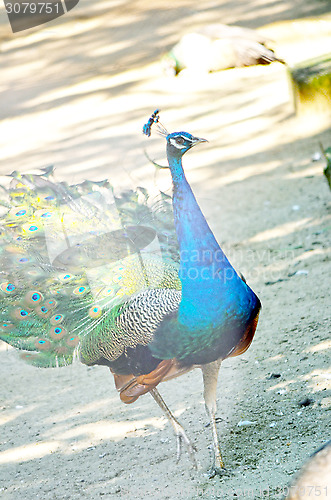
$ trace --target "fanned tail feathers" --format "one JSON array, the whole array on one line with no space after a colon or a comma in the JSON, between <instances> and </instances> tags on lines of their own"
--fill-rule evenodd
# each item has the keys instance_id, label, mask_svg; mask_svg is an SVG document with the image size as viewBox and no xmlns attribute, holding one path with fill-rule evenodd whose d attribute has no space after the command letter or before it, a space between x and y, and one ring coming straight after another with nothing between
<instances>
[{"instance_id":1,"label":"fanned tail feathers","mask_svg":"<svg viewBox=\"0 0 331 500\"><path fill-rule=\"evenodd\" d=\"M165 289L180 290L181 285L178 277L178 247L173 223L171 198L162 192L156 200L151 200L145 189L139 188L135 191L126 191L117 197L108 181L83 183L71 186L49 180L54 170L50 166L42 175L13 173L9 189L2 188L0 192L1 217L0 222L0 300L1 304L0 339L24 351L21 356L36 366L59 366L71 363L80 344L92 345L95 352L102 343L105 335L110 335L117 328L116 319L136 296L143 291ZM89 364L94 360L84 359Z\"/></svg>"}]
</instances>

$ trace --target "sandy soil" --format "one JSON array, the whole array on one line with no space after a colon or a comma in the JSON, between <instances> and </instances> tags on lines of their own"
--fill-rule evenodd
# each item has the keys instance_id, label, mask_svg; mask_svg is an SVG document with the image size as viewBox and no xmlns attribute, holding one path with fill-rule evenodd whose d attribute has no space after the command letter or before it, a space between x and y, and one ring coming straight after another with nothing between
<instances>
[{"instance_id":1,"label":"sandy soil","mask_svg":"<svg viewBox=\"0 0 331 500\"><path fill-rule=\"evenodd\" d=\"M170 9L166 1L82 1L69 15L41 28L11 36L3 9L0 21L2 98L0 136L3 143L0 175L56 164L57 178L75 182L84 178L99 179L109 176L116 186L168 184L169 179L153 175L153 168L145 159L144 148L157 160L164 163L164 144L161 139L145 140L140 129L155 106L163 109L162 120L169 130L183 129L207 138L211 141L185 157L187 175L211 227L234 265L241 270L264 304L253 345L242 357L224 361L221 369L218 393L219 430L225 461L233 476L210 479L205 474L211 461L210 437L203 405L201 372L197 370L159 387L162 395L188 432L197 449L198 471L193 471L186 454L176 466L174 434L149 394L127 407L120 402L107 368L75 365L60 369L39 370L22 363L14 350L2 344L0 370L1 384L0 497L7 500L104 498L143 499L184 499L281 498L306 458L329 437L330 384L330 193L323 175L323 160L312 161L321 141L326 147L331 146L330 115L295 117L285 67L280 64L201 75L182 74L178 79L163 76L159 60L184 31L216 20L255 28L277 21L302 19L265 28L275 41L277 53L292 64L300 59L330 51L327 18L307 36L307 16L323 15L331 7L328 1L264 2L256 0L245 2L207 1L198 3L180 0ZM310 405L301 405L309 397Z\"/></svg>"}]
</instances>

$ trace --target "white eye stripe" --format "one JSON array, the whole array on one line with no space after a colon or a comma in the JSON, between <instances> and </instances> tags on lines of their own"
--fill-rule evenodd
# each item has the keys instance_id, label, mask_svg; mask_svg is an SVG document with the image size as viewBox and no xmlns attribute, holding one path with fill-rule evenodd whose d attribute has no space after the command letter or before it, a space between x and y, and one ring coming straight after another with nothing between
<instances>
[{"instance_id":1,"label":"white eye stripe","mask_svg":"<svg viewBox=\"0 0 331 500\"><path fill-rule=\"evenodd\" d=\"M175 139L171 138L169 139L171 144L178 149L182 149L185 148L185 144L178 144Z\"/></svg>"}]
</instances>

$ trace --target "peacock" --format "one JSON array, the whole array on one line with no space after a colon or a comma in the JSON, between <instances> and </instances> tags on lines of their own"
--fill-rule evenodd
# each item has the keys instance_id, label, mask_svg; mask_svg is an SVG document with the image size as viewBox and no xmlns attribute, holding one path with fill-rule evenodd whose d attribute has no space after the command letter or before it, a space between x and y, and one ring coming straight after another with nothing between
<instances>
[{"instance_id":1,"label":"peacock","mask_svg":"<svg viewBox=\"0 0 331 500\"><path fill-rule=\"evenodd\" d=\"M284 61L276 56L274 51L266 46L271 41L254 30L237 26L230 26L222 24L211 24L205 26L196 32L184 34L179 42L163 57L163 65L167 73L176 75L184 69L199 71L212 72L237 67L250 66L260 64L266 65L274 61L284 63Z\"/></svg>"},{"instance_id":2,"label":"peacock","mask_svg":"<svg viewBox=\"0 0 331 500\"><path fill-rule=\"evenodd\" d=\"M86 365L104 365L110 369L122 402L131 403L149 392L171 423L177 439L177 462L184 445L193 464L196 468L194 448L184 429L168 408L157 389L157 385L200 366L203 374L205 407L210 420L213 444L213 463L209 476L225 473L216 427L216 387L221 360L245 352L253 339L261 305L257 296L234 269L220 247L201 211L183 170L182 157L190 148L207 141L185 132L168 133L159 120L159 110L155 110L142 131L149 137L153 128L166 139L167 156L173 187L172 197L162 191L153 197L142 187L117 193L108 180L96 182L87 181L74 185L55 181L53 169L49 167L40 174L21 174L13 171L9 187L1 190L0 298L1 302L0 338L21 351L24 360L38 367L60 367L78 359Z\"/></svg>"}]
</instances>

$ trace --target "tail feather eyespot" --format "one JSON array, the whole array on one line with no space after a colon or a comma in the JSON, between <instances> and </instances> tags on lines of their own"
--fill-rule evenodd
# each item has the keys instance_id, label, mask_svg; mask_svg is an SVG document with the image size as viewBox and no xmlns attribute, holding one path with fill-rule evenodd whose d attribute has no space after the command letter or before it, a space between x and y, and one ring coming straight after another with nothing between
<instances>
[{"instance_id":1,"label":"tail feather eyespot","mask_svg":"<svg viewBox=\"0 0 331 500\"><path fill-rule=\"evenodd\" d=\"M69 273L65 273L67 274L61 275L59 276L59 280L63 282L69 282L75 278L75 276Z\"/></svg>"},{"instance_id":2,"label":"tail feather eyespot","mask_svg":"<svg viewBox=\"0 0 331 500\"><path fill-rule=\"evenodd\" d=\"M54 213L48 210L42 209L40 210L36 210L34 213L34 217L36 218L47 219L51 218L54 214Z\"/></svg>"},{"instance_id":3,"label":"tail feather eyespot","mask_svg":"<svg viewBox=\"0 0 331 500\"><path fill-rule=\"evenodd\" d=\"M40 350L48 350L50 349L52 344L51 343L49 340L41 338L37 339L36 339L34 344L36 348L37 348Z\"/></svg>"},{"instance_id":4,"label":"tail feather eyespot","mask_svg":"<svg viewBox=\"0 0 331 500\"><path fill-rule=\"evenodd\" d=\"M0 284L0 288L4 293L9 294L13 294L15 292L16 288L16 287L13 283L7 282Z\"/></svg>"},{"instance_id":5,"label":"tail feather eyespot","mask_svg":"<svg viewBox=\"0 0 331 500\"><path fill-rule=\"evenodd\" d=\"M89 309L88 314L92 319L94 319L99 318L102 314L102 308L98 306L93 306Z\"/></svg>"},{"instance_id":6,"label":"tail feather eyespot","mask_svg":"<svg viewBox=\"0 0 331 500\"><path fill-rule=\"evenodd\" d=\"M29 307L35 308L33 307L35 307L43 301L43 297L41 293L37 291L29 291L25 296L24 300L24 304L25 304Z\"/></svg>"},{"instance_id":7,"label":"tail feather eyespot","mask_svg":"<svg viewBox=\"0 0 331 500\"><path fill-rule=\"evenodd\" d=\"M73 294L83 296L81 295L85 295L88 290L87 287L83 286L78 286L80 287L76 287L73 291Z\"/></svg>"},{"instance_id":8,"label":"tail feather eyespot","mask_svg":"<svg viewBox=\"0 0 331 500\"><path fill-rule=\"evenodd\" d=\"M79 337L77 336L73 336L69 337L66 341L66 344L71 347L76 347L78 345L79 341Z\"/></svg>"},{"instance_id":9,"label":"tail feather eyespot","mask_svg":"<svg viewBox=\"0 0 331 500\"><path fill-rule=\"evenodd\" d=\"M44 305L49 309L54 309L57 305L57 301L54 299L49 299L44 302Z\"/></svg>"},{"instance_id":10,"label":"tail feather eyespot","mask_svg":"<svg viewBox=\"0 0 331 500\"><path fill-rule=\"evenodd\" d=\"M64 315L60 314L55 314L50 318L50 322L52 325L56 325L59 324L63 321L64 317Z\"/></svg>"},{"instance_id":11,"label":"tail feather eyespot","mask_svg":"<svg viewBox=\"0 0 331 500\"><path fill-rule=\"evenodd\" d=\"M22 229L24 233L28 236L35 236L40 233L43 229L42 227L34 223L27 223L22 225Z\"/></svg>"},{"instance_id":12,"label":"tail feather eyespot","mask_svg":"<svg viewBox=\"0 0 331 500\"><path fill-rule=\"evenodd\" d=\"M20 358L24 360L25 361L32 362L38 360L40 356L37 354L32 353L28 352L24 352L20 354Z\"/></svg>"},{"instance_id":13,"label":"tail feather eyespot","mask_svg":"<svg viewBox=\"0 0 331 500\"><path fill-rule=\"evenodd\" d=\"M29 208L25 206L16 206L18 207L14 207L9 211L8 215L13 218L18 219L23 219L23 218L28 216L30 212Z\"/></svg>"},{"instance_id":14,"label":"tail feather eyespot","mask_svg":"<svg viewBox=\"0 0 331 500\"><path fill-rule=\"evenodd\" d=\"M27 319L30 313L27 309L17 308L12 311L12 316L14 320L21 321Z\"/></svg>"},{"instance_id":15,"label":"tail feather eyespot","mask_svg":"<svg viewBox=\"0 0 331 500\"><path fill-rule=\"evenodd\" d=\"M49 336L54 340L59 340L63 338L67 333L67 331L63 328L59 326L55 326L51 328L49 332Z\"/></svg>"},{"instance_id":16,"label":"tail feather eyespot","mask_svg":"<svg viewBox=\"0 0 331 500\"><path fill-rule=\"evenodd\" d=\"M0 329L2 333L8 333L12 331L15 327L15 325L13 323L4 321L5 322L0 323Z\"/></svg>"},{"instance_id":17,"label":"tail feather eyespot","mask_svg":"<svg viewBox=\"0 0 331 500\"><path fill-rule=\"evenodd\" d=\"M17 259L17 262L20 264L26 264L30 262L31 260L30 258L26 257L19 257L21 258Z\"/></svg>"},{"instance_id":18,"label":"tail feather eyespot","mask_svg":"<svg viewBox=\"0 0 331 500\"><path fill-rule=\"evenodd\" d=\"M36 313L38 317L43 318L49 318L52 314L52 309L42 304L42 305L37 306L35 309L35 313Z\"/></svg>"}]
</instances>

